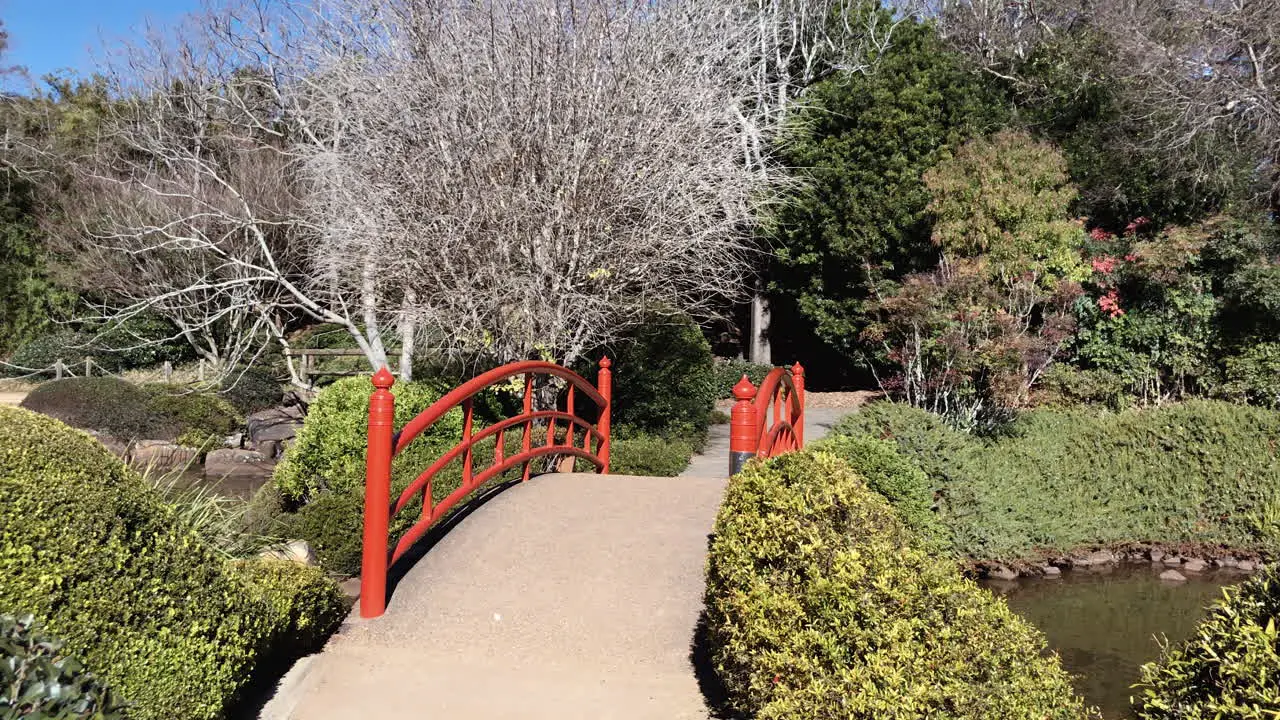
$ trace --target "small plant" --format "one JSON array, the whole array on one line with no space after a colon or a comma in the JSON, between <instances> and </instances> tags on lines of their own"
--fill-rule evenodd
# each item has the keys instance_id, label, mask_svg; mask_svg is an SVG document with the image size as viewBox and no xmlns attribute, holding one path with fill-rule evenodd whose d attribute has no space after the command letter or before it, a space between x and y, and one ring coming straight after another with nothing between
<instances>
[{"instance_id":1,"label":"small plant","mask_svg":"<svg viewBox=\"0 0 1280 720\"><path fill-rule=\"evenodd\" d=\"M48 637L36 626L32 615L18 617L0 614L0 720L15 720L19 718L61 720L123 720L126 716L124 702L94 675L86 671L79 661L65 652L63 643Z\"/></svg>"},{"instance_id":2,"label":"small plant","mask_svg":"<svg viewBox=\"0 0 1280 720\"><path fill-rule=\"evenodd\" d=\"M144 481L161 494L174 513L176 523L198 536L211 548L228 559L249 558L279 539L255 530L246 517L251 504L238 498L220 495L208 484L188 481L186 475L191 466L189 462L185 467L164 471L149 466L141 472Z\"/></svg>"}]
</instances>

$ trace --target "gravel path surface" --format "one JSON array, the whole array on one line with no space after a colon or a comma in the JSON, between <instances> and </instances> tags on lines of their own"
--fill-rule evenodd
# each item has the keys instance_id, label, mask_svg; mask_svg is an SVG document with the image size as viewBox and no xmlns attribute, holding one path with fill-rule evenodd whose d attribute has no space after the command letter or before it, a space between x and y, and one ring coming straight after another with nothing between
<instances>
[{"instance_id":1,"label":"gravel path surface","mask_svg":"<svg viewBox=\"0 0 1280 720\"><path fill-rule=\"evenodd\" d=\"M18 406L26 396L27 392L0 392L0 405Z\"/></svg>"}]
</instances>

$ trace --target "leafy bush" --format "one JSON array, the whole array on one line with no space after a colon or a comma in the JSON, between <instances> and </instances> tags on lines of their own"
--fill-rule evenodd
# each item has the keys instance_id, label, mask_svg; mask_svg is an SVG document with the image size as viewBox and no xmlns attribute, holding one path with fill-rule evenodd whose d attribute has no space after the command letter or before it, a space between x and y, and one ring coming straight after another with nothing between
<instances>
[{"instance_id":1,"label":"leafy bush","mask_svg":"<svg viewBox=\"0 0 1280 720\"><path fill-rule=\"evenodd\" d=\"M283 496L291 501L298 502L314 496L323 489L360 495L364 489L369 397L373 389L369 377L351 377L338 380L321 392L312 405L295 440L274 472L275 481ZM397 479L416 475L461 438L462 411L454 408L396 458L393 464L393 476ZM400 428L442 396L447 389L430 382L399 382L391 389L396 398L395 427Z\"/></svg>"},{"instance_id":2,"label":"leafy bush","mask_svg":"<svg viewBox=\"0 0 1280 720\"><path fill-rule=\"evenodd\" d=\"M200 538L210 549L228 559L252 557L274 540L269 534L269 524L249 523L247 513L255 507L239 498L222 495L210 484L190 481L185 475L185 469L176 469L160 472L147 467L142 473L144 482L159 492L173 513L175 523Z\"/></svg>"},{"instance_id":3,"label":"leafy bush","mask_svg":"<svg viewBox=\"0 0 1280 720\"><path fill-rule=\"evenodd\" d=\"M264 602L269 611L267 623L272 632L266 643L269 660L279 663L289 661L318 650L344 619L349 609L347 600L337 585L320 569L283 560L259 559L239 563L234 567L252 595Z\"/></svg>"},{"instance_id":4,"label":"leafy bush","mask_svg":"<svg viewBox=\"0 0 1280 720\"><path fill-rule=\"evenodd\" d=\"M674 477L686 469L694 452L693 444L689 441L652 435L624 427L615 430L611 439L610 454L610 470L611 474L665 477Z\"/></svg>"},{"instance_id":5,"label":"leafy bush","mask_svg":"<svg viewBox=\"0 0 1280 720\"><path fill-rule=\"evenodd\" d=\"M62 720L121 720L125 717L124 704L113 691L84 669L80 662L62 651L63 643L46 637L38 628L33 627L33 617L29 615L19 618L0 614L0 720L15 720L22 718L56 718Z\"/></svg>"},{"instance_id":6,"label":"leafy bush","mask_svg":"<svg viewBox=\"0 0 1280 720\"><path fill-rule=\"evenodd\" d=\"M1226 359L1226 364L1224 393L1227 397L1275 409L1280 408L1280 343L1269 342L1251 345L1240 355Z\"/></svg>"},{"instance_id":7,"label":"leafy bush","mask_svg":"<svg viewBox=\"0 0 1280 720\"><path fill-rule=\"evenodd\" d=\"M1128 406L1131 398L1129 381L1122 375L1104 369L1080 369L1066 364L1055 364L1042 377L1035 399L1036 404L1068 407L1081 404L1098 405L1118 410Z\"/></svg>"},{"instance_id":8,"label":"leafy bush","mask_svg":"<svg viewBox=\"0 0 1280 720\"><path fill-rule=\"evenodd\" d=\"M998 599L962 577L952 561L931 557L885 502L848 465L829 453L806 451L752 464L731 480L715 526L708 567L707 613L712 656L734 706L756 718L1002 718L1083 718L1088 716L1055 655L1047 655L1043 636Z\"/></svg>"},{"instance_id":9,"label":"leafy bush","mask_svg":"<svg viewBox=\"0 0 1280 720\"><path fill-rule=\"evenodd\" d=\"M1098 410L1037 410L1022 414L1000 437L982 438L957 433L926 412L878 402L839 423L833 432L893 439L903 454L920 465L940 494L941 519L950 529L957 551L980 559L1018 559L1039 551L1067 551L1083 546L1140 541L1174 543L1190 542L1223 544L1243 549L1276 550L1280 539L1258 520L1257 511L1276 501L1275 477L1280 476L1280 412L1216 401L1191 401L1178 405L1114 413Z\"/></svg>"},{"instance_id":10,"label":"leafy bush","mask_svg":"<svg viewBox=\"0 0 1280 720\"><path fill-rule=\"evenodd\" d=\"M306 540L314 551L322 567L331 572L349 576L359 575L361 566L364 499L361 495L351 492L323 492L295 512L281 517L278 527L279 534L289 538Z\"/></svg>"},{"instance_id":11,"label":"leafy bush","mask_svg":"<svg viewBox=\"0 0 1280 720\"><path fill-rule=\"evenodd\" d=\"M130 716L150 720L217 718L249 676L261 641L269 632L265 610L230 573L224 562L179 524L159 496L95 440L52 419L18 409L0 407L0 577L0 607L33 614L75 654L135 706Z\"/></svg>"},{"instance_id":12,"label":"leafy bush","mask_svg":"<svg viewBox=\"0 0 1280 720\"><path fill-rule=\"evenodd\" d=\"M758 387L774 366L763 363L756 363L738 359L716 360L714 385L718 399L733 398L732 389L745 374L752 384Z\"/></svg>"},{"instance_id":13,"label":"leafy bush","mask_svg":"<svg viewBox=\"0 0 1280 720\"><path fill-rule=\"evenodd\" d=\"M1135 700L1136 717L1142 720L1208 720L1220 718L1239 720L1269 720L1280 714L1280 642L1276 625L1280 620L1280 571L1272 567L1238 587L1225 589L1225 598L1211 608L1191 639L1180 645L1166 648L1160 661L1142 667L1141 695Z\"/></svg>"},{"instance_id":14,"label":"leafy bush","mask_svg":"<svg viewBox=\"0 0 1280 720\"><path fill-rule=\"evenodd\" d=\"M836 435L813 444L813 448L829 452L847 462L864 480L869 488L887 499L907 526L931 544L942 547L950 545L946 529L933 509L935 490L929 478L917 465L900 454L896 445L890 441L864 436L855 437Z\"/></svg>"},{"instance_id":15,"label":"leafy bush","mask_svg":"<svg viewBox=\"0 0 1280 720\"><path fill-rule=\"evenodd\" d=\"M219 394L241 414L246 415L279 405L282 399L282 384L277 379L276 375L266 368L238 368L225 380Z\"/></svg>"},{"instance_id":16,"label":"leafy bush","mask_svg":"<svg viewBox=\"0 0 1280 720\"><path fill-rule=\"evenodd\" d=\"M700 327L688 315L657 316L619 343L612 351L614 384L612 421L616 425L629 425L646 432L692 438L700 443L708 428L708 418L718 394L715 384L714 358ZM598 359L598 352L589 356Z\"/></svg>"},{"instance_id":17,"label":"leafy bush","mask_svg":"<svg viewBox=\"0 0 1280 720\"><path fill-rule=\"evenodd\" d=\"M0 577L0 606L34 615L93 671L131 703L129 717L143 720L220 719L261 662L275 654L313 646L342 613L333 603L337 587L316 571L231 565L205 544L155 491L92 438L49 418L15 408L0 408Z\"/></svg>"},{"instance_id":18,"label":"leafy bush","mask_svg":"<svg viewBox=\"0 0 1280 720\"><path fill-rule=\"evenodd\" d=\"M61 327L38 336L18 348L7 362L20 368L42 369L51 367L59 358L70 364L85 356L93 354L93 335ZM7 369L5 374L16 375L26 374L25 370Z\"/></svg>"},{"instance_id":19,"label":"leafy bush","mask_svg":"<svg viewBox=\"0 0 1280 720\"><path fill-rule=\"evenodd\" d=\"M66 379L41 384L24 399L22 407L56 418L74 427L105 432L119 438L140 438L184 441L194 446L202 446L210 437L221 438L230 433L242 421L234 408L217 396L201 393L188 392L162 385L139 386L114 378L91 377Z\"/></svg>"},{"instance_id":20,"label":"leafy bush","mask_svg":"<svg viewBox=\"0 0 1280 720\"><path fill-rule=\"evenodd\" d=\"M113 327L106 328L94 337L92 352L80 353L92 355L98 363L117 371L154 366L166 361L177 363L196 359L196 354L191 344L181 337L172 323L156 315L143 314L129 319Z\"/></svg>"}]
</instances>

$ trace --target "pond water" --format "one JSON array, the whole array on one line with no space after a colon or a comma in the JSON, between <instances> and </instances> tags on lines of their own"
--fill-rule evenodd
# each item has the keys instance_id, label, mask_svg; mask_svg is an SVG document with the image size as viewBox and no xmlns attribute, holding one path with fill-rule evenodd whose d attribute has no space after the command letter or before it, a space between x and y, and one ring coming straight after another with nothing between
<instances>
[{"instance_id":1,"label":"pond water","mask_svg":"<svg viewBox=\"0 0 1280 720\"><path fill-rule=\"evenodd\" d=\"M1060 579L1025 578L1014 581L983 581L984 586L1005 598L1010 607L1041 629L1069 672L1077 676L1076 687L1088 703L1099 707L1107 720L1130 719L1129 698L1140 675L1139 666L1160 657L1159 637L1176 643L1189 638L1207 606L1221 596L1221 587L1243 581L1245 575L1230 571L1196 573L1184 572L1187 582L1166 582L1157 578L1164 566L1121 565L1065 571Z\"/></svg>"}]
</instances>

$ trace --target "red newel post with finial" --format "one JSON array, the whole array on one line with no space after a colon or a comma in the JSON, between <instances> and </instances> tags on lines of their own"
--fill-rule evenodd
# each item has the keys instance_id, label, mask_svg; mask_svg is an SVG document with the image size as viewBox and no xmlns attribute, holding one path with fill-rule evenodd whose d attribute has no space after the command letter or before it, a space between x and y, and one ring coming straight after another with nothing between
<instances>
[{"instance_id":1,"label":"red newel post with finial","mask_svg":"<svg viewBox=\"0 0 1280 720\"><path fill-rule=\"evenodd\" d=\"M737 474L750 458L757 454L760 430L757 426L756 414L752 402L758 390L744 373L742 378L732 389L736 402L731 411L730 430L730 449L729 472L730 476Z\"/></svg>"},{"instance_id":2,"label":"red newel post with finial","mask_svg":"<svg viewBox=\"0 0 1280 720\"><path fill-rule=\"evenodd\" d=\"M598 419L597 427L602 437L598 456L603 464L601 474L609 474L611 436L610 432L611 414L611 397L612 391L611 360L606 356L600 360L597 387L605 402Z\"/></svg>"},{"instance_id":3,"label":"red newel post with finial","mask_svg":"<svg viewBox=\"0 0 1280 720\"><path fill-rule=\"evenodd\" d=\"M369 410L363 544L360 602L360 614L362 618L378 617L385 611L388 562L388 531L390 504L390 479L393 444L395 399L390 391L395 379L384 366L372 378L375 389L370 398Z\"/></svg>"},{"instance_id":4,"label":"red newel post with finial","mask_svg":"<svg viewBox=\"0 0 1280 720\"><path fill-rule=\"evenodd\" d=\"M799 414L793 421L793 425L796 439L797 449L802 449L804 445L803 439L805 406L805 395L804 368L798 361L791 368L793 382L798 402Z\"/></svg>"}]
</instances>

